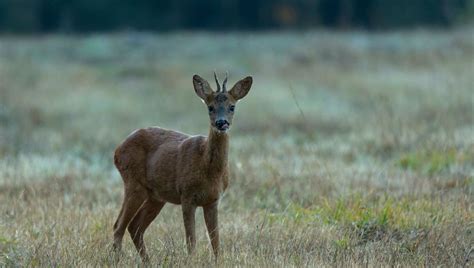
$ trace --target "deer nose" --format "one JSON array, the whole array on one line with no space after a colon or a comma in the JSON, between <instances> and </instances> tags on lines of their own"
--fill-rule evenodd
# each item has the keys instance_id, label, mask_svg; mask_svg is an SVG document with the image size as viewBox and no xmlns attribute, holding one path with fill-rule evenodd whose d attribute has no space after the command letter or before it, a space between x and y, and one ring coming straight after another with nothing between
<instances>
[{"instance_id":1,"label":"deer nose","mask_svg":"<svg viewBox=\"0 0 474 268\"><path fill-rule=\"evenodd\" d=\"M227 125L227 128L229 124L227 120L219 119L221 120L217 120L215 123L217 128L222 129L224 129Z\"/></svg>"}]
</instances>

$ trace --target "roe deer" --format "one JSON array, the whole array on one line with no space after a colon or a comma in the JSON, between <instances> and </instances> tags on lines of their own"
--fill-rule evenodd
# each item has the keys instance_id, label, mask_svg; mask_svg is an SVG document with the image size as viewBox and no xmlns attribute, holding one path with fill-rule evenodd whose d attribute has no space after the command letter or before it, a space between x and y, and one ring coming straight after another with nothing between
<instances>
[{"instance_id":1,"label":"roe deer","mask_svg":"<svg viewBox=\"0 0 474 268\"><path fill-rule=\"evenodd\" d=\"M190 136L176 131L155 127L136 130L123 141L115 151L114 162L122 177L124 184L124 197L123 204L118 217L114 225L114 250L120 251L123 236L127 227L136 248L143 262L147 262L149 258L143 240L144 232L166 203L181 204L188 252L192 253L195 247L195 211L197 207L203 207L204 217L214 254L217 259L219 248L218 213L217 208L220 197L228 185L228 156L229 138L227 132L231 126L236 102L248 94L252 84L252 77L249 76L237 82L230 91L226 91L227 73L221 89L216 73L213 73L218 89L214 92L206 80L197 75L193 76L194 90L207 106L210 120L209 136Z\"/></svg>"}]
</instances>

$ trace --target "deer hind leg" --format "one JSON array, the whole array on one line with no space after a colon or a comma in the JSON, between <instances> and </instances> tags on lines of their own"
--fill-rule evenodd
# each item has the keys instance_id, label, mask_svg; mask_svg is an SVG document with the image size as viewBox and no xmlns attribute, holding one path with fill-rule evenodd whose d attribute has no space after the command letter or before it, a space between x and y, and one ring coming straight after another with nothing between
<instances>
[{"instance_id":1,"label":"deer hind leg","mask_svg":"<svg viewBox=\"0 0 474 268\"><path fill-rule=\"evenodd\" d=\"M119 215L114 225L114 242L113 247L115 251L120 251L123 237L126 229L128 225L139 209L145 201L147 197L147 192L145 188L137 183L134 185L126 185L125 190L125 194L123 204Z\"/></svg>"},{"instance_id":2,"label":"deer hind leg","mask_svg":"<svg viewBox=\"0 0 474 268\"><path fill-rule=\"evenodd\" d=\"M139 183L146 178L146 151L138 145L140 140L140 136L142 132L138 131L127 138L128 139L116 149L114 156L114 163L121 175L124 183L124 198L121 210L117 219L114 225L114 240L113 247L115 251L120 251L123 236L128 225L144 202L148 197L148 193L144 186Z\"/></svg>"},{"instance_id":3,"label":"deer hind leg","mask_svg":"<svg viewBox=\"0 0 474 268\"><path fill-rule=\"evenodd\" d=\"M128 230L136 248L143 262L146 263L149 261L149 257L147 253L143 238L146 230L159 213L165 204L165 202L155 201L149 198L148 198L128 226Z\"/></svg>"}]
</instances>

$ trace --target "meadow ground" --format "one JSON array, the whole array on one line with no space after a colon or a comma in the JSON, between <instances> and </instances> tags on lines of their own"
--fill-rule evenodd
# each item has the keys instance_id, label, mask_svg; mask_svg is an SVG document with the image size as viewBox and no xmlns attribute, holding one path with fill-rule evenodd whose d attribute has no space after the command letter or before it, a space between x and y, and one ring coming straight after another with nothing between
<instances>
[{"instance_id":1,"label":"meadow ground","mask_svg":"<svg viewBox=\"0 0 474 268\"><path fill-rule=\"evenodd\" d=\"M474 168L474 62L474 28L445 31L414 31L370 34L362 32L333 33L325 31L247 34L178 33L174 34L125 33L106 35L70 36L0 37L0 266L114 266L110 254L112 227L122 202L122 180L113 165L112 156L115 146L136 128L157 125L194 134L208 134L207 110L192 90L191 78L194 72L211 79L213 70L230 71L230 84L248 74L254 75L254 85L249 95L238 104L231 136L231 183L220 205L222 255L217 264L223 266L389 266L472 266L474 255L474 214L473 210ZM195 256L187 257L180 208L167 204L145 235L153 264L167 266L207 266L214 264L200 209L197 216L198 245ZM141 263L127 233L120 267Z\"/></svg>"}]
</instances>

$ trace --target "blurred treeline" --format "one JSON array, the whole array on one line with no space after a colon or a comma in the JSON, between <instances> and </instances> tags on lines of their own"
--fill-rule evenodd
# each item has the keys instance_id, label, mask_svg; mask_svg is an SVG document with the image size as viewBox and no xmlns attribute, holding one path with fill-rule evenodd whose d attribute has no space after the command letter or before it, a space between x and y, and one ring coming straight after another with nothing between
<instances>
[{"instance_id":1,"label":"blurred treeline","mask_svg":"<svg viewBox=\"0 0 474 268\"><path fill-rule=\"evenodd\" d=\"M275 0L171 0L167 1L147 0L0 0L0 32L82 32L132 29L139 30L193 30L197 29L214 30L253 30L291 28L296 29L314 27L379 29L401 28L424 26L447 27L470 20L474 17L474 0Z\"/></svg>"}]
</instances>

